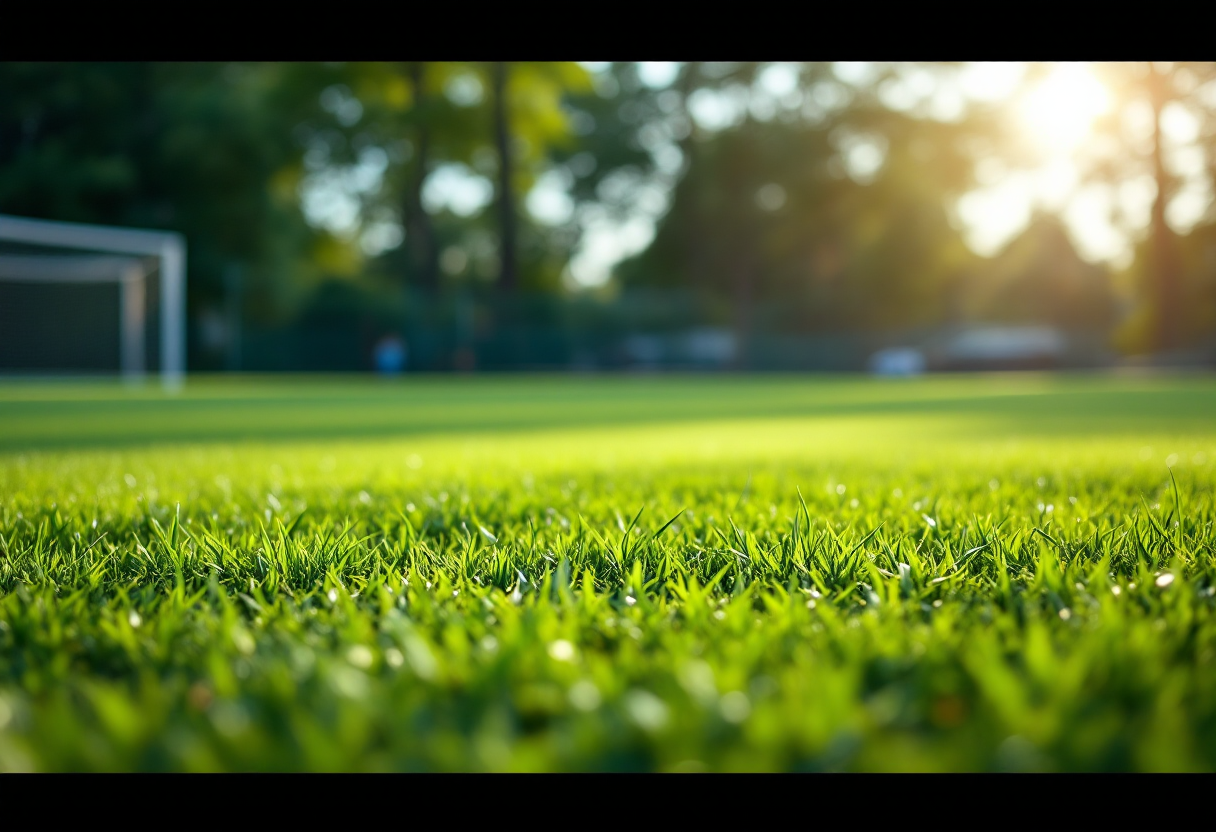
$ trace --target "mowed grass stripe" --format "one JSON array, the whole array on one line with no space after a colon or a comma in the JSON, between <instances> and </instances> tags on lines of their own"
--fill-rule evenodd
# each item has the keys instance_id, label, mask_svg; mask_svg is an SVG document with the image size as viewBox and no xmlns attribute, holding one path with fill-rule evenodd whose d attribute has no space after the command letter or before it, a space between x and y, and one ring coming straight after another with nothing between
<instances>
[{"instance_id":1,"label":"mowed grass stripe","mask_svg":"<svg viewBox=\"0 0 1216 832\"><path fill-rule=\"evenodd\" d=\"M257 440L270 441L510 430L549 430L560 427L758 418L890 416L897 419L917 413L985 417L1004 432L1089 434L1114 429L1155 429L1154 422L1164 417L1175 430L1203 433L1216 409L1216 390L1202 379L1134 380L1087 376L1030 376L933 378L910 380L785 377L611 377L603 379L547 377L444 379L409 377L404 379L306 383L248 379L237 382L203 379L172 395L153 387L140 389L86 386L78 399L62 384L23 384L0 389L0 449L148 444L152 442Z\"/></svg>"}]
</instances>

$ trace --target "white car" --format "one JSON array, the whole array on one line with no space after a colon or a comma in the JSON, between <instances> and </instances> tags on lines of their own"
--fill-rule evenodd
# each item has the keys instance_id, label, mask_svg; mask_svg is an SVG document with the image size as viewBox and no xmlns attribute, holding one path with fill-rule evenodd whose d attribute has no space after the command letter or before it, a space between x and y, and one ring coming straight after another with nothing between
<instances>
[{"instance_id":1,"label":"white car","mask_svg":"<svg viewBox=\"0 0 1216 832\"><path fill-rule=\"evenodd\" d=\"M1062 333L1049 327L983 327L964 330L947 341L943 346L934 363L944 369L1043 369L1059 366L1067 356L1068 342Z\"/></svg>"}]
</instances>

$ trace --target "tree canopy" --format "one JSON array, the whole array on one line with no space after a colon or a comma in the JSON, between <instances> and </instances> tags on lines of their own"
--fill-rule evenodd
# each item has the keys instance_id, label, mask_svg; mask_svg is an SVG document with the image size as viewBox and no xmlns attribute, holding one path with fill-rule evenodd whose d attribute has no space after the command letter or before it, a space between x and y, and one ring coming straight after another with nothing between
<instances>
[{"instance_id":1,"label":"tree canopy","mask_svg":"<svg viewBox=\"0 0 1216 832\"><path fill-rule=\"evenodd\" d=\"M995 257L978 256L969 246L955 206L994 160L1008 171L1036 163L1026 144L1013 140L1007 102L972 101L947 112L905 92L957 72L957 65L871 64L863 77L832 64L683 63L658 83L634 63L473 62L221 63L0 63L0 212L47 218L179 230L189 238L190 305L194 312L223 303L239 268L245 318L266 324L289 320L335 294L320 284L342 280L384 309L385 292L435 299L461 292L564 296L576 291L569 271L593 224L649 217L654 237L613 270L612 290L689 293L705 300L715 319L745 333L772 325L802 332L898 330L964 319L1040 321L1068 327L1123 326L1128 349L1175 348L1210 338L1216 307L1207 252L1211 221L1181 235L1167 227L1170 205L1210 189L1216 125L1216 64L1104 64L1098 71L1126 102L1101 118L1082 155L1084 181L1118 189L1147 176L1156 189L1148 222L1123 224L1137 243L1133 264L1121 273L1081 259L1064 224L1041 215ZM1181 176L1176 158L1193 150L1203 155L1206 173ZM1182 148L1161 128L1194 122L1192 144ZM1138 101L1147 106L1148 130L1128 120Z\"/></svg>"}]
</instances>

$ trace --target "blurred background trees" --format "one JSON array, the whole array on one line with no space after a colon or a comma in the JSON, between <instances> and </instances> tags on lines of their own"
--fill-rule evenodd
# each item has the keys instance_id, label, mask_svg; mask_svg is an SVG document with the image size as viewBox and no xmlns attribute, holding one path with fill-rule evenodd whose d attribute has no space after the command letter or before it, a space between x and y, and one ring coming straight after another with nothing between
<instances>
[{"instance_id":1,"label":"blurred background trees","mask_svg":"<svg viewBox=\"0 0 1216 832\"><path fill-rule=\"evenodd\" d=\"M893 343L914 333L969 323L1038 324L1094 333L1126 352L1201 350L1216 337L1216 228L1210 209L1216 105L1216 69L1210 64L1116 64L1092 69L1115 99L1069 147L1076 174L1068 193L1107 188L1113 223L1129 242L1124 256L1098 256L1079 243L1070 201L1036 206L999 245L977 246L967 220L979 193L1057 164L1062 143L1037 145L1013 125L1019 108L1051 105L1063 73L1033 64L1005 94L968 93L962 64L887 64L374 62L370 63L0 64L0 212L34 217L180 230L189 238L191 367L366 369L372 344L387 332L406 337L414 367L604 366L631 360L621 352L630 336L713 329L736 339L734 366L769 366L752 344L765 337L867 337L867 344ZM244 332L242 359L231 358L237 331Z\"/></svg>"}]
</instances>

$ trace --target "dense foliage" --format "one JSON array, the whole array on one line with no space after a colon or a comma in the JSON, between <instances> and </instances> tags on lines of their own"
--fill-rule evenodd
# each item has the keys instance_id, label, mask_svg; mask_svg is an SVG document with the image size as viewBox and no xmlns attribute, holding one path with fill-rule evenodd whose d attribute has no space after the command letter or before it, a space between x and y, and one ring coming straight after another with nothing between
<instances>
[{"instance_id":1,"label":"dense foliage","mask_svg":"<svg viewBox=\"0 0 1216 832\"><path fill-rule=\"evenodd\" d=\"M644 79L636 62L587 67L570 62L421 62L9 63L0 65L0 212L53 219L175 229L188 237L192 367L203 369L239 366L237 340L221 328L291 326L313 338L317 310L341 294L351 308L325 310L361 358L342 367L367 369L370 346L387 329L433 341L422 321L474 296L482 329L504 331L487 293L566 297L575 256L591 228L629 221L637 255L616 268L615 287L665 292L669 318L696 300L694 325L730 327L743 343L753 333L895 332L962 321L1034 323L1120 334L1124 351L1209 347L1216 312L1209 223L1178 239L1165 223L1168 203L1208 198L1207 173L1176 174L1172 155L1211 156L1213 64L1099 65L1120 104L1104 117L1075 161L1084 187L1156 182L1151 222L1124 212L1119 227L1144 242L1123 281L1080 259L1059 222L1034 222L995 259L969 250L956 209L961 194L1042 164L1015 112L1042 67L1034 66L1009 100L967 99L948 115L933 109L932 99L960 68L952 64L873 63L865 77L830 63L690 62L678 65L667 83ZM559 302L561 315L525 314L536 344L579 315ZM330 369L281 337L274 345L303 369ZM1162 118L1193 132L1185 147L1158 139ZM459 367L465 346L445 345L428 369ZM277 367L250 337L247 369ZM788 89L778 95L764 78L788 70ZM522 349L512 366L537 366Z\"/></svg>"}]
</instances>

